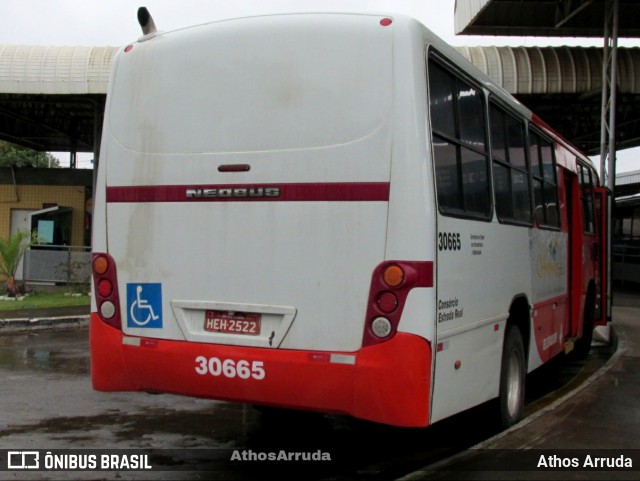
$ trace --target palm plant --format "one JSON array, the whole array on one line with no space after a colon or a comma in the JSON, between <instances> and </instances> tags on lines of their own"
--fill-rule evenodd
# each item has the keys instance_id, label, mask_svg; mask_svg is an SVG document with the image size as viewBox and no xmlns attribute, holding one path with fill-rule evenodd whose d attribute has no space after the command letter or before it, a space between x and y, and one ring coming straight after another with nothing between
<instances>
[{"instance_id":1,"label":"palm plant","mask_svg":"<svg viewBox=\"0 0 640 481\"><path fill-rule=\"evenodd\" d=\"M6 277L7 290L10 296L15 297L19 294L15 279L15 274L26 249L30 246L30 242L25 243L24 240L30 238L30 233L23 231L19 231L7 239L0 239L0 276Z\"/></svg>"}]
</instances>

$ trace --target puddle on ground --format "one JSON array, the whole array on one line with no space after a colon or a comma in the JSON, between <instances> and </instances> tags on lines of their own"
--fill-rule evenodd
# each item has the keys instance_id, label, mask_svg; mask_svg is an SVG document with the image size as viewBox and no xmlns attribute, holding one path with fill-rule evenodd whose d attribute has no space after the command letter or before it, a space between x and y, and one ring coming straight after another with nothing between
<instances>
[{"instance_id":1,"label":"puddle on ground","mask_svg":"<svg viewBox=\"0 0 640 481\"><path fill-rule=\"evenodd\" d=\"M41 371L68 374L89 374L90 370L88 331L84 329L74 329L76 330L36 332L25 334L14 334L0 337L0 368L12 371Z\"/></svg>"}]
</instances>

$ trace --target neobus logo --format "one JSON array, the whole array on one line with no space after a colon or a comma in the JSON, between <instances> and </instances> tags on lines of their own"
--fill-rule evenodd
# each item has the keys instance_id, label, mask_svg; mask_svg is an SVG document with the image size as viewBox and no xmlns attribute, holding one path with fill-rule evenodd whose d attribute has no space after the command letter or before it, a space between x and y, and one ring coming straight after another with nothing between
<instances>
[{"instance_id":1,"label":"neobus logo","mask_svg":"<svg viewBox=\"0 0 640 481\"><path fill-rule=\"evenodd\" d=\"M186 189L186 198L250 198L273 197L280 197L280 187L251 187L249 188L214 188L206 189L202 188Z\"/></svg>"}]
</instances>

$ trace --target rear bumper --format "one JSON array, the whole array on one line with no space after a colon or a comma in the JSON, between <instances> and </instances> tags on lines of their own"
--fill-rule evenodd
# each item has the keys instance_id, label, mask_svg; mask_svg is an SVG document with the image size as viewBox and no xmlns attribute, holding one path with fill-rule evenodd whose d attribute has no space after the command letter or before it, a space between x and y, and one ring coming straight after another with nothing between
<instances>
[{"instance_id":1,"label":"rear bumper","mask_svg":"<svg viewBox=\"0 0 640 481\"><path fill-rule=\"evenodd\" d=\"M429 392L431 381L431 348L427 340L413 335L398 332L391 341L364 348L354 353L336 353L242 347L124 336L122 332L107 325L92 312L90 326L91 369L93 388L100 391L147 391L172 393L190 396L345 414L359 418L392 425L412 427L427 426L429 422Z\"/></svg>"}]
</instances>

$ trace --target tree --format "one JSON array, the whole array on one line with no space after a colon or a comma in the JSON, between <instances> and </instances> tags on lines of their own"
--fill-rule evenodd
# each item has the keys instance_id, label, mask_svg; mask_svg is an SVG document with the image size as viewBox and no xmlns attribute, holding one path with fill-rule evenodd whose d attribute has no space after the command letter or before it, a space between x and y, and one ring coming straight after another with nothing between
<instances>
[{"instance_id":1,"label":"tree","mask_svg":"<svg viewBox=\"0 0 640 481\"><path fill-rule=\"evenodd\" d=\"M0 141L0 167L6 167L12 165L19 167L60 167L59 160L49 153L36 151L4 141Z\"/></svg>"},{"instance_id":2,"label":"tree","mask_svg":"<svg viewBox=\"0 0 640 481\"><path fill-rule=\"evenodd\" d=\"M6 277L7 290L10 296L15 297L19 294L19 290L15 280L15 274L26 249L30 246L30 242L24 242L25 239L30 239L31 235L25 231L20 231L6 239L0 239L0 276Z\"/></svg>"}]
</instances>

